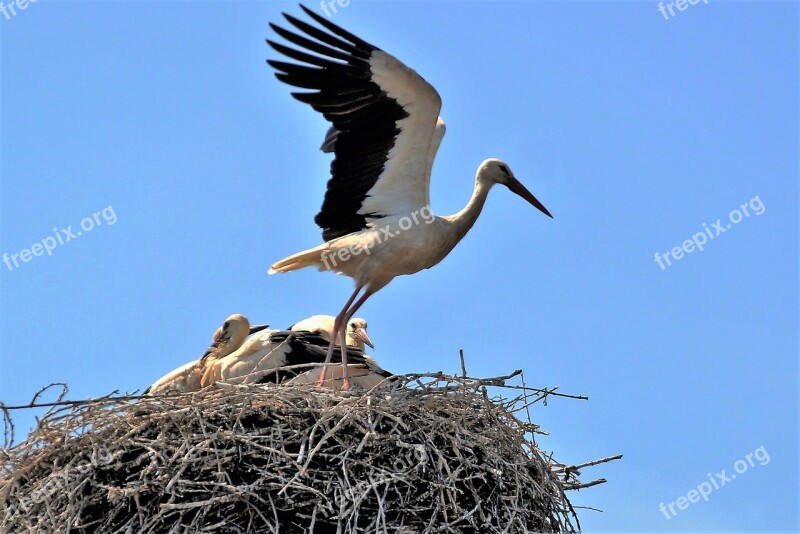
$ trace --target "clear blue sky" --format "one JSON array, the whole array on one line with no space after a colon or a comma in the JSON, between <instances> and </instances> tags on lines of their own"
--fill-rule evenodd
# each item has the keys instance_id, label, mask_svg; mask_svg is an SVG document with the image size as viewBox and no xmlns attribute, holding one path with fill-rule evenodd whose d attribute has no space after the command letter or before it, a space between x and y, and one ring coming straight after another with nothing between
<instances>
[{"instance_id":1,"label":"clear blue sky","mask_svg":"<svg viewBox=\"0 0 800 534\"><path fill-rule=\"evenodd\" d=\"M372 2L353 0L331 19L418 69L441 93L448 130L433 173L432 204L436 214L456 213L470 196L475 168L486 157L502 157L556 217L552 221L501 187L493 191L479 223L449 257L433 270L397 279L363 307L381 364L395 372L458 370L457 349L465 349L471 374L492 376L522 367L529 383L590 396L588 402L555 399L532 415L551 434L539 442L563 461L578 462L623 452L625 460L584 472L585 478L606 477L610 483L573 495L574 503L606 510L581 513L585 530L798 530L798 4L698 2L666 20L655 2ZM1 263L2 296L0 400L23 404L44 384L67 381L74 399L145 387L165 372L201 354L218 324L232 312L283 327L314 313L336 313L352 289L349 279L311 271L269 277L265 271L273 261L321 242L314 220L327 178L328 158L317 150L328 125L310 109L292 99L264 62L275 55L264 43L281 10L301 12L294 2L60 2L41 0L0 23L2 38L2 253L17 254L98 212L90 231L56 246L51 257L40 247L11 271ZM769 456L719 489L668 519L658 508L686 494L762 446ZM672 250L719 219L725 232L675 261ZM755 198L742 220L727 230L729 213ZM672 265L661 269L653 254L669 252ZM33 420L20 414L22 428Z\"/></svg>"}]
</instances>

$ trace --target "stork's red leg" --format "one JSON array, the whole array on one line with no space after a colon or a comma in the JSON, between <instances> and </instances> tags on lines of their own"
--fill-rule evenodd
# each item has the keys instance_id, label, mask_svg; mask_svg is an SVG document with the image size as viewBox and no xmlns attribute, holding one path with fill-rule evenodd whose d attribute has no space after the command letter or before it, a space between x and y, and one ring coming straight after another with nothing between
<instances>
[{"instance_id":1,"label":"stork's red leg","mask_svg":"<svg viewBox=\"0 0 800 534\"><path fill-rule=\"evenodd\" d=\"M352 306L346 313L341 330L341 345L343 372L343 377L342 390L346 390L350 388L349 375L349 371L347 366L346 337L346 329L349 322L355 313L373 293L368 288L363 295Z\"/></svg>"},{"instance_id":2,"label":"stork's red leg","mask_svg":"<svg viewBox=\"0 0 800 534\"><path fill-rule=\"evenodd\" d=\"M322 386L327 374L328 366L332 358L333 351L339 336L339 331L345 332L347 323L345 319L349 308L363 287L359 285L352 294L343 308L336 317L334 323L334 329L332 335L323 365L323 368L316 384L318 387ZM342 346L344 351L344 334L342 334L343 341Z\"/></svg>"}]
</instances>

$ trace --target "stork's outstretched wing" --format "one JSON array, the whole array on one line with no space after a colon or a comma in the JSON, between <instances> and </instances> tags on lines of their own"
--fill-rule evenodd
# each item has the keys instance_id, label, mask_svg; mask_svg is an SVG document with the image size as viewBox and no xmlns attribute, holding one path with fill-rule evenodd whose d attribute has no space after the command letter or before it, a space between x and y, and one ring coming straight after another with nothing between
<instances>
[{"instance_id":1,"label":"stork's outstretched wing","mask_svg":"<svg viewBox=\"0 0 800 534\"><path fill-rule=\"evenodd\" d=\"M321 210L315 218L326 241L363 229L373 220L392 215L406 215L429 204L429 177L434 155L445 129L436 125L442 102L436 90L414 71L392 56L346 31L305 7L301 7L322 29L286 14L287 21L307 36L270 24L277 34L302 50L267 40L275 50L298 63L269 60L269 64L277 70L276 77L287 84L316 92L292 92L295 98L310 105L332 123L336 133L327 149L333 148L335 158L331 165L331 175Z\"/></svg>"}]
</instances>

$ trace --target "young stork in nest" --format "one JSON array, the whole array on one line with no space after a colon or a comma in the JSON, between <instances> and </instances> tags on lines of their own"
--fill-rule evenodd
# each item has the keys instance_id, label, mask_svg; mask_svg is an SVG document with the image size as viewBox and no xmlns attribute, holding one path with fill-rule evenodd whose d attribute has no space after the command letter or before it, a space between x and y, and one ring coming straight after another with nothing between
<instances>
[{"instance_id":1,"label":"young stork in nest","mask_svg":"<svg viewBox=\"0 0 800 534\"><path fill-rule=\"evenodd\" d=\"M367 324L364 319L354 318L348 322L346 333L346 347L355 349L349 356L347 367L351 385L368 390L385 383L394 375L390 372L386 371L379 366L373 357L365 354L365 344L374 349L374 347L367 333ZM324 344L315 343L306 350L316 353L315 359L317 363L323 363L324 359L318 349L323 348L325 355L333 339L335 318L328 315L320 315L301 321L290 328L294 331L307 331L313 334L319 334L325 342ZM294 385L321 384L336 391L344 390L344 367L340 365L332 365L326 379L321 373L327 368L323 366L318 366L291 379L288 383ZM332 359L335 363L341 363L342 354L339 349L334 348ZM306 340L312 342L311 337Z\"/></svg>"},{"instance_id":2,"label":"young stork in nest","mask_svg":"<svg viewBox=\"0 0 800 534\"><path fill-rule=\"evenodd\" d=\"M278 383L293 379L299 384L308 383L308 379L301 378L317 369L308 370L323 363L332 337L335 318L327 315L316 315L293 325L288 331L266 330L250 338L234 353L210 363L206 368L201 381L202 388L218 382L239 384ZM364 319L354 318L350 322L346 331L346 342L355 354L350 367L356 377L352 382L368 389L392 375L377 366L373 359L363 355L365 345L373 346L366 330L367 324ZM324 383L334 389L340 389L341 384L334 379ZM341 354L338 348L333 352L337 361L341 361ZM313 382L317 382L318 374L314 374Z\"/></svg>"},{"instance_id":3,"label":"young stork in nest","mask_svg":"<svg viewBox=\"0 0 800 534\"><path fill-rule=\"evenodd\" d=\"M198 391L201 387L201 382L205 367L215 360L222 358L235 351L240 347L248 335L264 330L269 325L261 325L251 326L247 318L240 314L235 314L228 317L223 324L217 329L212 337L212 343L200 359L190 362L168 373L145 390L144 394L155 395L169 393L182 393Z\"/></svg>"},{"instance_id":4,"label":"young stork in nest","mask_svg":"<svg viewBox=\"0 0 800 534\"><path fill-rule=\"evenodd\" d=\"M271 47L294 62L268 60L279 80L306 91L291 93L296 99L308 104L333 124L321 148L335 154L322 208L315 218L325 243L272 264L269 273L287 272L311 266L349 276L355 280L355 290L334 320L333 339L342 342L343 389L349 387L345 334L348 323L365 301L399 275L409 275L440 263L475 224L492 186L501 183L549 217L550 213L515 177L508 165L499 159L487 159L478 167L472 196L465 208L453 216L433 216L429 201L429 183L432 165L446 128L439 116L442 101L436 90L419 75L396 58L302 6L319 27L283 14L298 33L270 24L275 32L295 47L268 41ZM322 385L336 345L331 342L317 383Z\"/></svg>"}]
</instances>

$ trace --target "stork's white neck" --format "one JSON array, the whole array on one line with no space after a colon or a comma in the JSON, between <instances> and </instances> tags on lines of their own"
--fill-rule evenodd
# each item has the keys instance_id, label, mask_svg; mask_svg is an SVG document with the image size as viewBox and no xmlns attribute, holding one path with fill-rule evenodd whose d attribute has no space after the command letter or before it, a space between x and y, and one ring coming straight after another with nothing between
<instances>
[{"instance_id":1,"label":"stork's white neck","mask_svg":"<svg viewBox=\"0 0 800 534\"><path fill-rule=\"evenodd\" d=\"M462 210L455 214L446 218L452 222L458 241L473 227L485 204L489 192L494 183L485 179L479 174L477 174L473 193L468 203Z\"/></svg>"}]
</instances>

